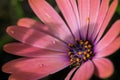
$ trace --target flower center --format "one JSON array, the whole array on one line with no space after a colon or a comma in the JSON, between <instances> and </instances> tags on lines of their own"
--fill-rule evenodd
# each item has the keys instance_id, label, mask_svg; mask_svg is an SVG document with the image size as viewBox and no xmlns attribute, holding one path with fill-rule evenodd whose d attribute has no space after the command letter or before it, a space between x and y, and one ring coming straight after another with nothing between
<instances>
[{"instance_id":1,"label":"flower center","mask_svg":"<svg viewBox=\"0 0 120 80\"><path fill-rule=\"evenodd\" d=\"M91 43L90 42L86 40L87 41L79 40L81 41L76 40L75 44L68 44L69 48L70 48L68 52L69 58L70 58L70 62L72 66L80 66L80 65L88 60L91 60L94 55L93 51L93 47Z\"/></svg>"}]
</instances>

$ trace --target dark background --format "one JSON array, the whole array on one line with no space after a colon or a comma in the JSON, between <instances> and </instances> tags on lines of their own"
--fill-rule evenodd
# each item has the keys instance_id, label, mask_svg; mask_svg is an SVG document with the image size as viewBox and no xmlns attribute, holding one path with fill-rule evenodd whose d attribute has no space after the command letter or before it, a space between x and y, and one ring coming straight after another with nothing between
<instances>
[{"instance_id":1,"label":"dark background","mask_svg":"<svg viewBox=\"0 0 120 80\"><path fill-rule=\"evenodd\" d=\"M6 34L5 30L7 26L11 25L15 25L18 19L22 18L23 17L28 17L33 18L39 20L35 15L29 6L27 0L0 0L0 80L7 80L9 75L10 74L3 73L1 70L1 66L7 62L13 59L18 58L18 56L15 56L7 53L2 50L2 46L7 43L15 41L15 40ZM110 78L106 79L103 80L120 80L120 50L117 51L112 55L108 57L113 63L115 67L115 71L113 75ZM70 70L69 66L68 68L65 69L61 71L47 77L43 79L40 80L64 80L64 79ZM109 25L110 26L118 19L120 19L120 3ZM56 10L59 8L57 8L55 3L54 0L47 0ZM91 80L102 80L98 78L94 76L93 76Z\"/></svg>"}]
</instances>

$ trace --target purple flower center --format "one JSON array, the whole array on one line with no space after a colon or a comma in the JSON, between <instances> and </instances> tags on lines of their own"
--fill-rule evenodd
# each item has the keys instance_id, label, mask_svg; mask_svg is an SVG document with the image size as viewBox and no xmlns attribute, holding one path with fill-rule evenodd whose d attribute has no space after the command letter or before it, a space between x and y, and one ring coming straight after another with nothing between
<instances>
[{"instance_id":1,"label":"purple flower center","mask_svg":"<svg viewBox=\"0 0 120 80\"><path fill-rule=\"evenodd\" d=\"M80 65L88 60L91 60L92 59L94 55L93 50L93 46L90 42L90 41L85 40L87 41L79 40L81 41L76 40L75 44L71 44L67 45L69 46L69 50L68 53L70 60L72 66L80 66Z\"/></svg>"}]
</instances>

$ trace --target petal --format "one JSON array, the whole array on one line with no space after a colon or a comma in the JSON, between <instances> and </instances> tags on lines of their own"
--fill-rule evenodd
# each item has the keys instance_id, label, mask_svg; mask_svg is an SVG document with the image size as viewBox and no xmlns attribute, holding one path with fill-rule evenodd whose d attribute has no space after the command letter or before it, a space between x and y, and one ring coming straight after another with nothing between
<instances>
[{"instance_id":1,"label":"petal","mask_svg":"<svg viewBox=\"0 0 120 80\"><path fill-rule=\"evenodd\" d=\"M107 59L103 58L94 58L93 61L95 65L95 75L96 75L101 78L106 78L110 77L113 73L114 71L113 64L111 63L112 62Z\"/></svg>"},{"instance_id":2,"label":"petal","mask_svg":"<svg viewBox=\"0 0 120 80\"><path fill-rule=\"evenodd\" d=\"M72 7L77 20L77 23L79 27L80 28L80 19L79 15L78 6L76 0L70 0L70 1ZM79 30L80 33L80 29Z\"/></svg>"},{"instance_id":3,"label":"petal","mask_svg":"<svg viewBox=\"0 0 120 80\"><path fill-rule=\"evenodd\" d=\"M100 51L96 52L96 54L97 52L96 57L104 57L108 56L112 54L120 48L120 37L117 38L110 44Z\"/></svg>"},{"instance_id":4,"label":"petal","mask_svg":"<svg viewBox=\"0 0 120 80\"><path fill-rule=\"evenodd\" d=\"M48 29L43 29L46 28L46 26L43 24L31 18L22 18L18 20L17 25L21 27L24 27L31 28L39 30L40 28L40 32L42 30L50 30ZM47 27L47 28L48 28L49 27Z\"/></svg>"},{"instance_id":5,"label":"petal","mask_svg":"<svg viewBox=\"0 0 120 80\"><path fill-rule=\"evenodd\" d=\"M78 0L78 4L79 12L80 17L81 27L80 27L83 39L86 39L87 31L89 20L90 16L89 18L90 10L90 0Z\"/></svg>"},{"instance_id":6,"label":"petal","mask_svg":"<svg viewBox=\"0 0 120 80\"><path fill-rule=\"evenodd\" d=\"M22 72L20 73L15 73L9 76L8 80L39 80L39 77L37 76L41 75L39 76L44 76L44 74L38 74L29 72ZM23 76L23 74L24 74L24 75ZM32 76L31 77L31 75L32 75Z\"/></svg>"},{"instance_id":7,"label":"petal","mask_svg":"<svg viewBox=\"0 0 120 80\"><path fill-rule=\"evenodd\" d=\"M11 61L5 64L2 68L3 71L7 73L11 73L12 75L10 78L10 80L14 80L12 79L19 80L36 80L44 77L54 73L68 66L69 64L69 60L65 57L67 56L59 56L55 57L47 57L31 58L22 58Z\"/></svg>"},{"instance_id":8,"label":"petal","mask_svg":"<svg viewBox=\"0 0 120 80\"><path fill-rule=\"evenodd\" d=\"M76 67L72 69L69 73L65 79L66 80L70 80L71 77L76 70L78 68Z\"/></svg>"},{"instance_id":9,"label":"petal","mask_svg":"<svg viewBox=\"0 0 120 80\"><path fill-rule=\"evenodd\" d=\"M99 33L97 37L96 42L99 41L99 40L103 34L107 26L113 15L116 9L118 4L118 0L113 0L113 1L110 6L108 11L107 12L105 19L102 25Z\"/></svg>"},{"instance_id":10,"label":"petal","mask_svg":"<svg viewBox=\"0 0 120 80\"><path fill-rule=\"evenodd\" d=\"M45 33L41 31L41 32L34 29L23 27L15 27L11 26L13 27L8 27L7 29L7 33L11 36L20 41L26 44L31 45L35 47L47 49L51 50L60 51L66 51L64 50L68 47L64 47L66 46L64 43L57 39L53 37L48 35Z\"/></svg>"},{"instance_id":11,"label":"petal","mask_svg":"<svg viewBox=\"0 0 120 80\"><path fill-rule=\"evenodd\" d=\"M46 33L55 37L56 37L56 35L59 37L58 33L55 31L57 29L54 29L54 31L50 29L50 27L43 24L37 21L30 18L23 18L19 20L17 24L18 26L23 27L31 28L37 30L42 31ZM65 36L64 34L63 36Z\"/></svg>"},{"instance_id":12,"label":"petal","mask_svg":"<svg viewBox=\"0 0 120 80\"><path fill-rule=\"evenodd\" d=\"M99 31L104 20L108 10L110 0L102 0L100 7L98 16L94 29L94 31L92 35L92 41L94 42L95 39Z\"/></svg>"},{"instance_id":13,"label":"petal","mask_svg":"<svg viewBox=\"0 0 120 80\"><path fill-rule=\"evenodd\" d=\"M94 71L94 67L92 62L90 61L88 61L83 64L81 66L76 72L72 79L73 80L89 80L92 76Z\"/></svg>"},{"instance_id":14,"label":"petal","mask_svg":"<svg viewBox=\"0 0 120 80\"><path fill-rule=\"evenodd\" d=\"M56 2L64 17L69 26L75 37L75 38L79 38L79 32L78 29L79 31L78 27L79 29L77 21L75 14L75 13L72 6L71 5L70 0L56 0Z\"/></svg>"},{"instance_id":15,"label":"petal","mask_svg":"<svg viewBox=\"0 0 120 80\"><path fill-rule=\"evenodd\" d=\"M8 43L10 44L6 44L4 47L4 50L9 53L20 56L31 57L48 57L55 56L66 55L67 57L67 54L65 53L54 51L49 50L45 49L39 48L32 46L20 43Z\"/></svg>"},{"instance_id":16,"label":"petal","mask_svg":"<svg viewBox=\"0 0 120 80\"><path fill-rule=\"evenodd\" d=\"M73 36L71 34L71 32L70 32L68 27L67 26L58 14L46 1L47 0L28 0L31 8L32 8L35 13L42 21L43 22L48 26L50 27L51 31L52 33L53 31L53 35L54 33L57 38L58 36L59 34L59 38L68 42L74 41L73 40ZM66 38L66 36L68 36L69 34L70 38L71 39Z\"/></svg>"},{"instance_id":17,"label":"petal","mask_svg":"<svg viewBox=\"0 0 120 80\"><path fill-rule=\"evenodd\" d=\"M88 33L88 37L90 40L92 33L93 33L96 22L97 19L100 6L100 0L90 0L90 20Z\"/></svg>"},{"instance_id":18,"label":"petal","mask_svg":"<svg viewBox=\"0 0 120 80\"><path fill-rule=\"evenodd\" d=\"M46 33L59 39L60 39L59 36L59 35L55 30L57 29L51 30L51 28L50 27L37 21L30 18L23 18L19 20L17 24L18 26L23 27L31 28L37 30L42 31ZM71 40L72 42L72 39L69 39L70 37L69 34L68 36L66 35L62 35L65 36L69 37L68 39ZM67 39L67 38L66 38L62 41L66 41L64 40ZM65 34L66 34L66 33L65 32Z\"/></svg>"},{"instance_id":19,"label":"petal","mask_svg":"<svg viewBox=\"0 0 120 80\"><path fill-rule=\"evenodd\" d=\"M119 24L120 26L120 20L119 20L117 21L116 21L107 33L96 45L95 47L95 51L99 51L103 49L107 46L112 42L113 42L113 41L120 33L120 29Z\"/></svg>"}]
</instances>

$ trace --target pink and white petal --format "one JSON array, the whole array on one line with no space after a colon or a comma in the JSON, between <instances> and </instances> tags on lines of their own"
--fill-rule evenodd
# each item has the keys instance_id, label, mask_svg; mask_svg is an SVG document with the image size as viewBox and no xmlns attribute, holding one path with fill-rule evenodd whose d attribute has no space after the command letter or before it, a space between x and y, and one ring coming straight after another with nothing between
<instances>
[{"instance_id":1,"label":"pink and white petal","mask_svg":"<svg viewBox=\"0 0 120 80\"><path fill-rule=\"evenodd\" d=\"M112 62L110 60L103 58L94 58L93 61L95 65L95 75L101 78L106 78L110 77L113 73L114 72L114 68Z\"/></svg>"},{"instance_id":2,"label":"pink and white petal","mask_svg":"<svg viewBox=\"0 0 120 80\"><path fill-rule=\"evenodd\" d=\"M36 78L39 79L54 73L59 71L63 69L69 65L69 61L67 57L65 56L60 56L54 57L54 56L52 57L47 57L31 58L22 58L14 60L11 61L7 63L2 67L2 71L7 73L11 73L13 76L11 77L16 79L14 80L19 80L19 78L21 79L22 77L22 80L24 80L27 78L25 77L29 78L26 80L35 80ZM32 77L27 77L30 76ZM24 75L28 75L26 76ZM34 75L31 75L32 74ZM15 75L17 76L14 76Z\"/></svg>"},{"instance_id":3,"label":"pink and white petal","mask_svg":"<svg viewBox=\"0 0 120 80\"><path fill-rule=\"evenodd\" d=\"M74 68L70 71L65 79L66 80L70 80L71 77L78 67L76 67Z\"/></svg>"},{"instance_id":4,"label":"pink and white petal","mask_svg":"<svg viewBox=\"0 0 120 80\"><path fill-rule=\"evenodd\" d=\"M90 0L90 19L88 33L88 39L90 39L92 34L93 33L96 22L98 16L100 5L100 0Z\"/></svg>"},{"instance_id":5,"label":"pink and white petal","mask_svg":"<svg viewBox=\"0 0 120 80\"><path fill-rule=\"evenodd\" d=\"M118 0L113 0L113 1L110 6L108 10L104 21L102 25L99 33L96 40L95 39L95 43L96 41L97 43L103 34L107 26L113 15L114 14L118 4Z\"/></svg>"},{"instance_id":6,"label":"pink and white petal","mask_svg":"<svg viewBox=\"0 0 120 80\"><path fill-rule=\"evenodd\" d=\"M67 55L66 56L68 55L66 53L54 51L40 48L32 46L26 44L18 43L8 43L10 44L6 44L4 47L4 51L5 51L12 54L20 56L31 57L45 57L58 56L65 55L63 56Z\"/></svg>"},{"instance_id":7,"label":"pink and white petal","mask_svg":"<svg viewBox=\"0 0 120 80\"><path fill-rule=\"evenodd\" d=\"M109 6L109 4L110 0L102 0L100 7L99 12L96 23L94 29L94 31L92 35L92 41L94 42L95 39L99 31L104 20L108 10Z\"/></svg>"},{"instance_id":8,"label":"pink and white petal","mask_svg":"<svg viewBox=\"0 0 120 80\"><path fill-rule=\"evenodd\" d=\"M47 49L52 50L59 51L63 51L64 52L65 51L67 47L66 44L59 40L53 37L48 35L45 33L41 31L41 32L34 29L23 27L16 27L12 26L7 28L7 33L14 38L24 43L35 47Z\"/></svg>"},{"instance_id":9,"label":"pink and white petal","mask_svg":"<svg viewBox=\"0 0 120 80\"><path fill-rule=\"evenodd\" d=\"M75 37L75 38L79 38L79 29L77 21L75 14L75 13L72 6L70 2L70 0L56 0L56 2L64 17L71 30Z\"/></svg>"},{"instance_id":10,"label":"pink and white petal","mask_svg":"<svg viewBox=\"0 0 120 80\"><path fill-rule=\"evenodd\" d=\"M94 45L96 45L95 48L95 53L97 50L97 52L103 49L110 44L111 44L111 41L112 43L115 39L120 33L120 29L119 24L120 26L120 20L117 20L110 29L105 35L106 36L102 36L104 37L96 44Z\"/></svg>"},{"instance_id":11,"label":"pink and white petal","mask_svg":"<svg viewBox=\"0 0 120 80\"><path fill-rule=\"evenodd\" d=\"M49 26L50 31L51 29L51 34L52 32L55 36L60 38L61 39L67 41L65 42L70 42L75 41L72 39L74 39L72 35L71 34L70 30L69 29L62 19L58 14L46 1L47 0L28 0L31 8L32 8L35 13L42 21L44 23L48 26ZM66 36L70 36L71 40L70 41L67 37L66 39Z\"/></svg>"},{"instance_id":12,"label":"pink and white petal","mask_svg":"<svg viewBox=\"0 0 120 80\"><path fill-rule=\"evenodd\" d=\"M92 76L94 72L94 66L92 62L90 61L88 61L83 64L81 66L76 72L72 79L73 80L89 80Z\"/></svg>"},{"instance_id":13,"label":"pink and white petal","mask_svg":"<svg viewBox=\"0 0 120 80\"><path fill-rule=\"evenodd\" d=\"M96 54L97 52L96 57L104 57L108 56L112 54L120 48L120 37L117 38L111 43L103 49L100 51L96 52Z\"/></svg>"},{"instance_id":14,"label":"pink and white petal","mask_svg":"<svg viewBox=\"0 0 120 80\"><path fill-rule=\"evenodd\" d=\"M78 0L78 6L80 18L81 26L80 27L83 39L86 39L88 26L90 17L90 0Z\"/></svg>"}]
</instances>

